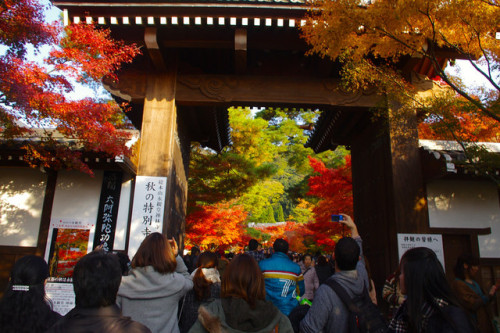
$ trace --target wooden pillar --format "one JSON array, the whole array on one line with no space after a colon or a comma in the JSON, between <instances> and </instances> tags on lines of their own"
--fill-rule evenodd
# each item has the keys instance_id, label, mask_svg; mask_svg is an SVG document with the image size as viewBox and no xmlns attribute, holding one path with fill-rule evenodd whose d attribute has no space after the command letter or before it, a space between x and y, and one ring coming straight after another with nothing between
<instances>
[{"instance_id":1,"label":"wooden pillar","mask_svg":"<svg viewBox=\"0 0 500 333\"><path fill-rule=\"evenodd\" d=\"M141 134L141 143L138 166L138 175L151 176L166 176L167 180L163 232L169 237L175 237L182 242L179 231L185 217L187 194L187 179L178 138L177 111L175 103L176 79L176 68L175 64L169 64L169 68L163 73L148 75Z\"/></svg>"},{"instance_id":2,"label":"wooden pillar","mask_svg":"<svg viewBox=\"0 0 500 333\"><path fill-rule=\"evenodd\" d=\"M176 118L175 93L175 88L176 74L174 70L169 73L152 75L148 76L144 106L142 127L141 132L141 143L137 175L156 176L168 176L173 164L173 153L174 137L177 123Z\"/></svg>"},{"instance_id":3,"label":"wooden pillar","mask_svg":"<svg viewBox=\"0 0 500 333\"><path fill-rule=\"evenodd\" d=\"M354 209L354 216L364 242L365 253L371 266L372 274L377 287L380 289L386 277L398 267L397 233L428 233L428 218L424 187L418 143L416 114L414 110L404 111L396 105L391 105L384 117L380 117L369 126L364 132L359 134L351 146L352 162Z\"/></svg>"},{"instance_id":4,"label":"wooden pillar","mask_svg":"<svg viewBox=\"0 0 500 333\"><path fill-rule=\"evenodd\" d=\"M428 222L427 202L425 194L421 162L418 143L418 136L416 110L401 107L395 103L391 103L388 112L388 120L391 156L392 190L394 197L393 205L394 209L394 216L396 227L398 233L427 233L429 229Z\"/></svg>"},{"instance_id":5,"label":"wooden pillar","mask_svg":"<svg viewBox=\"0 0 500 333\"><path fill-rule=\"evenodd\" d=\"M393 258L391 254L396 252L395 235L394 215L391 208L393 200L391 173L387 172L391 167L390 146L386 119L380 119L374 122L362 133L356 138L351 147L354 209L354 218L362 238L364 251L371 269L372 276L377 288L381 287L388 273L395 268L394 264L397 254ZM380 296L380 290L377 291Z\"/></svg>"}]
</instances>

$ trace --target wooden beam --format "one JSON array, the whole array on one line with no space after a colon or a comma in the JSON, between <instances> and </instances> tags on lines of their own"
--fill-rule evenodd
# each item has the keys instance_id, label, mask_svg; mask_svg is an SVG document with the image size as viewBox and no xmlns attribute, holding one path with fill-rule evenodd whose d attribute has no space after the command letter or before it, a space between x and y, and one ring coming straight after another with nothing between
<instances>
[{"instance_id":1,"label":"wooden beam","mask_svg":"<svg viewBox=\"0 0 500 333\"><path fill-rule=\"evenodd\" d=\"M481 228L450 228L434 227L430 227L429 229L431 233L455 235L475 235L473 236L482 235L487 235L491 234L491 227Z\"/></svg>"},{"instance_id":2,"label":"wooden beam","mask_svg":"<svg viewBox=\"0 0 500 333\"><path fill-rule=\"evenodd\" d=\"M279 104L314 105L318 106L325 105L363 107L373 107L379 104L381 97L376 94L376 89L353 92L346 92L341 89L340 80L324 78L294 76L206 75L178 75L176 87L176 103L184 105L204 105L236 103L270 104L274 103ZM147 76L144 72L130 72L119 75L119 82L105 82L106 89L116 96L125 96L127 100L132 100L138 102L145 97Z\"/></svg>"},{"instance_id":3,"label":"wooden beam","mask_svg":"<svg viewBox=\"0 0 500 333\"><path fill-rule=\"evenodd\" d=\"M160 71L165 71L166 67L164 62L163 55L160 49L157 39L157 28L153 27L146 27L144 37L145 44L151 59L156 69Z\"/></svg>"},{"instance_id":4,"label":"wooden beam","mask_svg":"<svg viewBox=\"0 0 500 333\"><path fill-rule=\"evenodd\" d=\"M235 41L234 45L235 51L235 71L237 74L241 74L245 72L247 67L247 29L235 29Z\"/></svg>"},{"instance_id":5,"label":"wooden beam","mask_svg":"<svg viewBox=\"0 0 500 333\"><path fill-rule=\"evenodd\" d=\"M306 104L323 105L372 107L376 105L380 98L375 94L375 90L352 93L342 91L340 87L340 80L304 77L282 76L249 76L215 75L185 75L179 77L176 97L178 102L198 103L202 104L227 102L232 103L236 102L251 103L274 103L304 105Z\"/></svg>"}]
</instances>

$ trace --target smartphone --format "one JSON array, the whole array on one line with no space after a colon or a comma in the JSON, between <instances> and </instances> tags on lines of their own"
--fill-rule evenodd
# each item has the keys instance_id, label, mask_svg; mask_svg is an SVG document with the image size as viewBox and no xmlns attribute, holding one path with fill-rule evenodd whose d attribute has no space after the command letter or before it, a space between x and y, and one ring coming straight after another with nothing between
<instances>
[{"instance_id":1,"label":"smartphone","mask_svg":"<svg viewBox=\"0 0 500 333\"><path fill-rule=\"evenodd\" d=\"M343 221L344 218L343 215L335 214L333 215L331 215L331 220L332 222L336 222Z\"/></svg>"}]
</instances>

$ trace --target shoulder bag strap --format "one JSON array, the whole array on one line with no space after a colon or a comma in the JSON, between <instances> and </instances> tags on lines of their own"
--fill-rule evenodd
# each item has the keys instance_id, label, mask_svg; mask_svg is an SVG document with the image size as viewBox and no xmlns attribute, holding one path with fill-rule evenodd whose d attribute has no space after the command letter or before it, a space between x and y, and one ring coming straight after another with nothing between
<instances>
[{"instance_id":1,"label":"shoulder bag strap","mask_svg":"<svg viewBox=\"0 0 500 333\"><path fill-rule=\"evenodd\" d=\"M342 286L336 281L332 279L328 279L325 283L326 284L330 287L347 307L351 312L355 312L355 313L359 312L359 310L357 306L353 303L351 298Z\"/></svg>"}]
</instances>

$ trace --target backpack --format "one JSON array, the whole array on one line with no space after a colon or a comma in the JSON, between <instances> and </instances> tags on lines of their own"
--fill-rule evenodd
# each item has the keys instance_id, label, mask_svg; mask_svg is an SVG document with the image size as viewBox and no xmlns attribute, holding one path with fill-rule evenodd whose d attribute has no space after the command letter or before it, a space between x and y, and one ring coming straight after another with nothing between
<instances>
[{"instance_id":1,"label":"backpack","mask_svg":"<svg viewBox=\"0 0 500 333\"><path fill-rule=\"evenodd\" d=\"M294 333L299 333L300 325L300 323L302 320L306 315L310 308L310 305L306 304L300 305L300 304L293 309L292 310L288 316L288 320L289 319L293 329Z\"/></svg>"},{"instance_id":2,"label":"backpack","mask_svg":"<svg viewBox=\"0 0 500 333\"><path fill-rule=\"evenodd\" d=\"M333 279L329 279L325 283L332 288L335 293L349 310L348 327L348 333L384 333L388 331L388 325L378 308L371 300L365 286L362 294L351 298L340 284Z\"/></svg>"}]
</instances>

